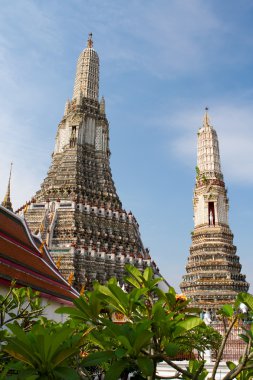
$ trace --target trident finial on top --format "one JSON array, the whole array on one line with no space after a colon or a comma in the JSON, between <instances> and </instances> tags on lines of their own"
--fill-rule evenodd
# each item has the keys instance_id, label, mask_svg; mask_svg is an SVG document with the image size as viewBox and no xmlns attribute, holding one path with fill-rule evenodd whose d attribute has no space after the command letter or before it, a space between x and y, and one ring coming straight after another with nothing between
<instances>
[{"instance_id":1,"label":"trident finial on top","mask_svg":"<svg viewBox=\"0 0 253 380\"><path fill-rule=\"evenodd\" d=\"M210 122L208 114L208 107L205 108L205 113L203 123L204 126L209 126L210 124L209 125Z\"/></svg>"},{"instance_id":2,"label":"trident finial on top","mask_svg":"<svg viewBox=\"0 0 253 380\"><path fill-rule=\"evenodd\" d=\"M87 46L88 48L92 48L93 46L92 33L89 33L89 36L87 42Z\"/></svg>"}]
</instances>

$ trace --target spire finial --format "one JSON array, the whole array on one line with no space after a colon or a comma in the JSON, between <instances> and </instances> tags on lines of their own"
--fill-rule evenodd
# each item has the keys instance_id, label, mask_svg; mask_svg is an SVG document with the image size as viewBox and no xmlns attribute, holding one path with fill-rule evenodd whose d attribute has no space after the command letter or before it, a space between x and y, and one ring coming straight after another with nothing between
<instances>
[{"instance_id":1,"label":"spire finial","mask_svg":"<svg viewBox=\"0 0 253 380\"><path fill-rule=\"evenodd\" d=\"M81 53L78 59L77 64L74 86L73 96L72 100L76 99L77 100L80 96L82 91L82 98L87 98L92 99L97 101L99 94L99 58L97 52L93 48L92 32L90 33L87 40L87 46ZM80 103L76 105L81 105Z\"/></svg>"},{"instance_id":2,"label":"spire finial","mask_svg":"<svg viewBox=\"0 0 253 380\"><path fill-rule=\"evenodd\" d=\"M100 102L100 112L101 114L105 114L105 100L103 95Z\"/></svg>"},{"instance_id":3,"label":"spire finial","mask_svg":"<svg viewBox=\"0 0 253 380\"><path fill-rule=\"evenodd\" d=\"M10 197L10 186L12 170L13 163L11 161L10 170L9 178L8 182L7 189L4 199L2 203L2 207L3 206L11 211L13 211L12 205Z\"/></svg>"},{"instance_id":4,"label":"spire finial","mask_svg":"<svg viewBox=\"0 0 253 380\"><path fill-rule=\"evenodd\" d=\"M205 111L203 123L204 125L204 127L210 126L210 122L208 114L208 109L209 111L208 107L205 107Z\"/></svg>"},{"instance_id":5,"label":"spire finial","mask_svg":"<svg viewBox=\"0 0 253 380\"><path fill-rule=\"evenodd\" d=\"M93 46L92 32L91 34L90 32L88 38L87 42L87 46L88 48L92 48Z\"/></svg>"},{"instance_id":6,"label":"spire finial","mask_svg":"<svg viewBox=\"0 0 253 380\"><path fill-rule=\"evenodd\" d=\"M9 183L10 183L12 171L13 162L11 162L10 167L9 179Z\"/></svg>"}]
</instances>

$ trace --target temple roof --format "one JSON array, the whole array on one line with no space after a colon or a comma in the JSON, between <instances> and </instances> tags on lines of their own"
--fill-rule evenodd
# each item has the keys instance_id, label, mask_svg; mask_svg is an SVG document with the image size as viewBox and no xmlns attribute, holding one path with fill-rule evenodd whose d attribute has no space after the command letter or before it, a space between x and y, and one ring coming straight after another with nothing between
<instances>
[{"instance_id":1,"label":"temple roof","mask_svg":"<svg viewBox=\"0 0 253 380\"><path fill-rule=\"evenodd\" d=\"M26 286L30 287L34 290L39 291L44 297L53 299L60 302L64 301L71 301L79 295L68 283L61 275L54 263L46 247L39 238L31 234L24 219L18 216L0 205L0 284L9 285L13 279L18 286Z\"/></svg>"}]
</instances>

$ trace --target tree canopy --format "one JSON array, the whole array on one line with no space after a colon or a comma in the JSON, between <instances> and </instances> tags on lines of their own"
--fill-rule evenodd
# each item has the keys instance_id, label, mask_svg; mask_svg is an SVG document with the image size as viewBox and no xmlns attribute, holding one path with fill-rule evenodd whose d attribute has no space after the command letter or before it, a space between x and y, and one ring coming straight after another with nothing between
<instances>
[{"instance_id":1,"label":"tree canopy","mask_svg":"<svg viewBox=\"0 0 253 380\"><path fill-rule=\"evenodd\" d=\"M30 305L29 324L24 328L22 316L13 314L10 321L6 320L5 328L1 334L1 353L3 360L1 379L93 379L104 374L106 380L126 379L131 372L134 379L159 379L157 372L157 365L162 362L175 369L176 375L172 378L189 379L215 379L217 371L228 337L237 321L242 320L246 317L239 309L240 304L245 303L251 315L253 308L253 296L245 293L239 293L234 305L224 305L220 311L220 317L226 324L226 334L222 337L212 326L207 326L199 316L200 310L190 307L190 301L183 295L178 295L171 286L166 293L158 287L161 278L155 278L151 268L147 267L143 273L133 266L126 265L127 274L124 281L128 290L122 289L115 278L111 278L104 286L95 281L92 291L87 291L73 302L73 307L61 307L56 312L65 314L69 317L64 324L51 321L40 315L42 311L37 300L37 309ZM246 328L241 336L245 343L245 351L239 363L227 362L228 371L224 379L251 379L253 375L253 352L252 348L253 326ZM217 358L213 368L213 373L209 376L205 366L204 354L207 349L216 353ZM9 314L7 307L15 293L14 288L5 298L1 298L0 311ZM186 369L177 360L181 357L188 358L188 365ZM20 298L21 305L25 300ZM30 289L27 294L32 294ZM34 309L38 310L37 316Z\"/></svg>"}]
</instances>

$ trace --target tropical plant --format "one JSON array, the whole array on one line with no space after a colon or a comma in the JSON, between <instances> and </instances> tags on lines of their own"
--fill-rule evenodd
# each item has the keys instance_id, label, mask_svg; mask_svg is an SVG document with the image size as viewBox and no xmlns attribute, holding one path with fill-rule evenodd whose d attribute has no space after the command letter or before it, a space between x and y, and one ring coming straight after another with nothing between
<instances>
[{"instance_id":1,"label":"tropical plant","mask_svg":"<svg viewBox=\"0 0 253 380\"><path fill-rule=\"evenodd\" d=\"M20 288L16 287L15 281L13 281L9 290L5 295L0 295L0 326L1 328L10 323L14 321L18 322L22 327L29 329L32 321L42 314L45 307L43 307L41 303L41 299L39 296L39 292L35 292L28 288L22 287Z\"/></svg>"},{"instance_id":2,"label":"tropical plant","mask_svg":"<svg viewBox=\"0 0 253 380\"><path fill-rule=\"evenodd\" d=\"M21 288L16 287L15 280L11 284L10 288L6 294L0 294L0 328L1 326L0 335L0 373L4 371L4 368L7 368L10 358L8 354L2 350L5 346L7 337L10 335L7 325L11 323L15 323L20 325L23 330L28 331L39 316L41 316L45 308L41 303L41 299L39 296L39 292L35 292L28 288L21 287Z\"/></svg>"},{"instance_id":3,"label":"tropical plant","mask_svg":"<svg viewBox=\"0 0 253 380\"><path fill-rule=\"evenodd\" d=\"M190 371L180 368L173 360L181 354L191 353L196 347L202 354L207 347L216 349L221 339L220 335L210 327L206 327L202 320L196 314L199 310L188 307L189 301L183 296L177 296L173 288L169 288L167 294L157 287L162 278L154 278L152 269L148 266L143 273L133 266L127 265L126 270L128 274L125 278L125 282L130 286L130 292L126 292L118 285L115 278L110 279L106 285L94 284L94 290L86 293L74 302L75 308L65 307L58 309L58 313L67 313L71 319L77 322L90 323L94 328L86 339L95 347L81 363L85 368L93 366L100 366L105 370L107 380L116 380L121 376L126 376L130 373L136 371L140 373L143 378L155 379L158 362L164 361L177 370L180 374L194 378ZM113 321L115 314L124 316L125 323L119 325ZM197 374L199 377L203 371L204 361L200 359ZM208 336L211 332L215 338L211 341Z\"/></svg>"},{"instance_id":4,"label":"tropical plant","mask_svg":"<svg viewBox=\"0 0 253 380\"><path fill-rule=\"evenodd\" d=\"M103 374L106 380L126 380L131 372L132 380L152 380L161 378L157 373L157 365L163 360L178 373L172 378L202 380L207 378L213 380L217 379L217 371L230 334L237 322L247 317L239 310L242 303L247 306L249 316L253 311L253 296L245 293L238 294L234 305L224 305L220 311L220 317L224 324L225 333L223 337L210 326L206 326L198 316L200 310L190 307L189 302L184 295L177 295L172 287L165 292L158 288L161 278L155 278L152 269L147 267L143 273L129 265L125 267L127 274L124 280L128 291L121 288L114 277L104 285L94 282L94 291L87 291L73 302L73 307L60 307L57 312L68 314L68 320L62 325L41 317L31 327L29 332L15 321L8 325L9 335L4 337L5 342L1 350L13 358L2 371L0 378L13 380L24 379L31 380L42 379L92 379ZM250 328L244 328L241 337L245 343L245 351L238 363L227 362L228 371L222 380L248 380L253 378L253 328L251 324ZM216 351L217 359L213 366L213 371L210 376L205 368L204 350ZM177 359L183 356L190 359L186 368L180 365Z\"/></svg>"},{"instance_id":5,"label":"tropical plant","mask_svg":"<svg viewBox=\"0 0 253 380\"><path fill-rule=\"evenodd\" d=\"M33 325L29 332L25 332L21 327L16 324L8 325L8 327L14 335L7 338L7 344L4 349L7 353L24 365L19 367L17 379L34 379L47 380L59 379L74 380L80 378L75 368L72 368L71 362L69 362L69 358L80 355L80 347L84 345L85 336L92 330L88 328L83 332L76 332L75 328L71 327L66 324L53 324L48 327L43 326L39 323ZM6 372L13 368L16 369L16 362L11 362L6 370Z\"/></svg>"}]
</instances>

